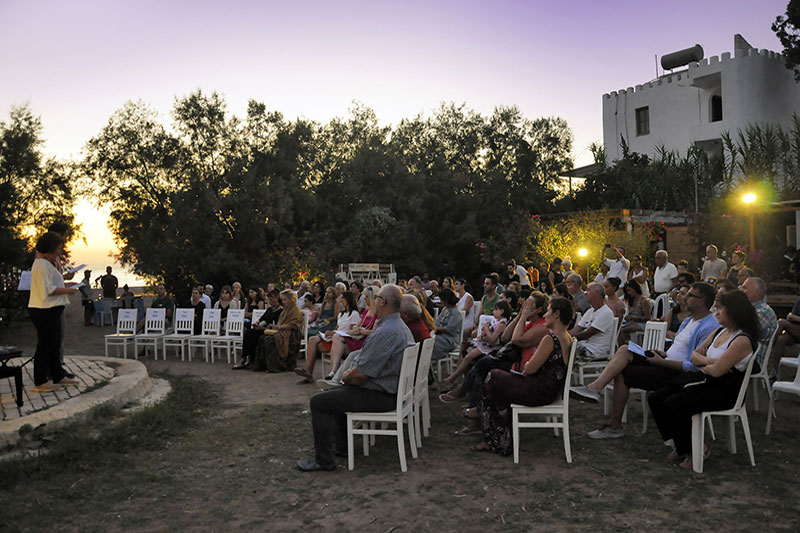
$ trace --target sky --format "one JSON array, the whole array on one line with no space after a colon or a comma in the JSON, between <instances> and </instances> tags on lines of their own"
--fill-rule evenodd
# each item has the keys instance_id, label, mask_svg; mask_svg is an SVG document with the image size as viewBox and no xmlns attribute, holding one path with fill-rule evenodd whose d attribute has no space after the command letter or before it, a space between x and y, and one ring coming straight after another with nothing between
<instances>
[{"instance_id":1,"label":"sky","mask_svg":"<svg viewBox=\"0 0 800 533\"><path fill-rule=\"evenodd\" d=\"M80 158L84 143L99 133L113 112L130 100L143 100L157 110L166 125L175 99L198 89L224 94L230 112L243 118L249 98L259 101L291 120L301 117L322 122L346 115L354 100L373 108L382 124L392 125L421 113L430 114L443 102L452 101L487 115L497 106L517 105L526 117L559 116L573 129L575 166L592 163L588 144L602 141L601 94L647 82L656 76L655 57L700 43L708 57L733 50L733 35L740 32L754 47L780 51L782 47L769 27L777 15L785 13L787 0L683 0L664 2L574 0L570 2L530 1L282 1L88 1L0 0L0 120L7 119L10 107L27 103L43 122L46 154L63 159ZM78 243L71 247L74 260L89 263L93 270L103 269L114 246L103 209L82 201L78 213L88 244Z\"/></svg>"}]
</instances>

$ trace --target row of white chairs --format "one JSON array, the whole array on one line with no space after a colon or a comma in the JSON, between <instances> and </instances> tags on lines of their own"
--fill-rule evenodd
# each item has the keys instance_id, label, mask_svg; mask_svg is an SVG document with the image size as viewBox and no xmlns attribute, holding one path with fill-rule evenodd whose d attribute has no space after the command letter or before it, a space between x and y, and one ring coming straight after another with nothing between
<instances>
[{"instance_id":1,"label":"row of white chairs","mask_svg":"<svg viewBox=\"0 0 800 533\"><path fill-rule=\"evenodd\" d=\"M204 309L200 335L194 335L195 310L191 308L176 308L174 314L174 328L172 332L167 332L166 321L166 309L148 308L146 313L143 333L137 333L137 311L133 309L124 309L119 311L116 333L105 335L105 355L109 356L110 347L115 346L117 357L121 347L124 358L128 357L128 346L133 346L133 356L137 356L140 348L147 351L151 346L157 361L160 347L164 361L169 348L180 351L181 360L185 361L187 353L191 362L195 350L202 350L206 361L214 362L215 356L225 354L229 365L242 349L245 317L245 310L229 310L222 329L221 309ZM303 309L303 320L301 350L307 343L309 311ZM265 310L254 310L252 314L253 323L258 322Z\"/></svg>"}]
</instances>

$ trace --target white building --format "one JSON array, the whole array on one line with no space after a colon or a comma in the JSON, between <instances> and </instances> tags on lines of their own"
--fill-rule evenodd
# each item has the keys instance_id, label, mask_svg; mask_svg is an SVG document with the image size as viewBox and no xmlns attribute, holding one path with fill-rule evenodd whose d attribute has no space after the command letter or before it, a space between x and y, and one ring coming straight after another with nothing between
<instances>
[{"instance_id":1,"label":"white building","mask_svg":"<svg viewBox=\"0 0 800 533\"><path fill-rule=\"evenodd\" d=\"M699 146L711 151L721 150L721 134L726 131L735 135L739 129L755 123L770 123L789 126L794 111L800 114L800 85L794 80L792 71L786 68L781 54L772 51L754 49L739 34L734 39L734 57L729 53L689 63L687 68L670 72L644 84L603 95L603 123L604 145L608 164L621 157L621 136L625 139L631 151L651 155L661 146L684 153L691 146Z\"/></svg>"}]
</instances>

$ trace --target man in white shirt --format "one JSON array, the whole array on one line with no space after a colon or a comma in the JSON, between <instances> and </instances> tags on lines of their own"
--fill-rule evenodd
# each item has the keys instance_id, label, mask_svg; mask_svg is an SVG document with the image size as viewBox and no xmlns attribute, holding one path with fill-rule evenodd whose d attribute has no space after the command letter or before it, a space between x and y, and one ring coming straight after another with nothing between
<instances>
[{"instance_id":1,"label":"man in white shirt","mask_svg":"<svg viewBox=\"0 0 800 533\"><path fill-rule=\"evenodd\" d=\"M601 284L592 282L587 288L586 297L591 307L586 311L579 322L569 333L578 341L577 356L579 361L589 361L607 359L611 356L609 349L614 333L614 315L612 310L604 304L605 296L605 290Z\"/></svg>"},{"instance_id":2,"label":"man in white shirt","mask_svg":"<svg viewBox=\"0 0 800 533\"><path fill-rule=\"evenodd\" d=\"M703 281L718 280L725 278L727 275L728 267L726 262L718 257L718 248L714 245L709 245L706 249L706 260L702 268L701 277Z\"/></svg>"},{"instance_id":3,"label":"man in white shirt","mask_svg":"<svg viewBox=\"0 0 800 533\"><path fill-rule=\"evenodd\" d=\"M674 281L678 276L678 271L675 265L668 261L668 252L664 250L660 250L655 253L655 258L656 268L654 272L654 282L653 286L654 292L654 296L671 291L674 285Z\"/></svg>"},{"instance_id":4,"label":"man in white shirt","mask_svg":"<svg viewBox=\"0 0 800 533\"><path fill-rule=\"evenodd\" d=\"M630 261L625 256L625 248L621 246L616 246L609 244L605 244L604 251L608 248L614 249L616 253L616 259L606 258L604 261L609 268L609 277L617 277L624 282L627 280L627 276L630 265Z\"/></svg>"},{"instance_id":5,"label":"man in white shirt","mask_svg":"<svg viewBox=\"0 0 800 533\"><path fill-rule=\"evenodd\" d=\"M205 309L212 309L212 305L211 296L213 293L213 285L208 284L204 287L199 287L201 294L200 300L205 304Z\"/></svg>"}]
</instances>

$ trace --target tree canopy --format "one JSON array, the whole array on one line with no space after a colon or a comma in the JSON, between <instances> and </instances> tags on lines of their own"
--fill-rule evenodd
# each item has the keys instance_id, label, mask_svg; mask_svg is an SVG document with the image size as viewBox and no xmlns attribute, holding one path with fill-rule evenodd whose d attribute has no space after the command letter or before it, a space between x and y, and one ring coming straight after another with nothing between
<instances>
[{"instance_id":1,"label":"tree canopy","mask_svg":"<svg viewBox=\"0 0 800 533\"><path fill-rule=\"evenodd\" d=\"M800 82L800 1L796 0L789 0L785 15L779 15L771 27L780 41L784 48L783 53L787 68L793 70L795 79Z\"/></svg>"}]
</instances>

